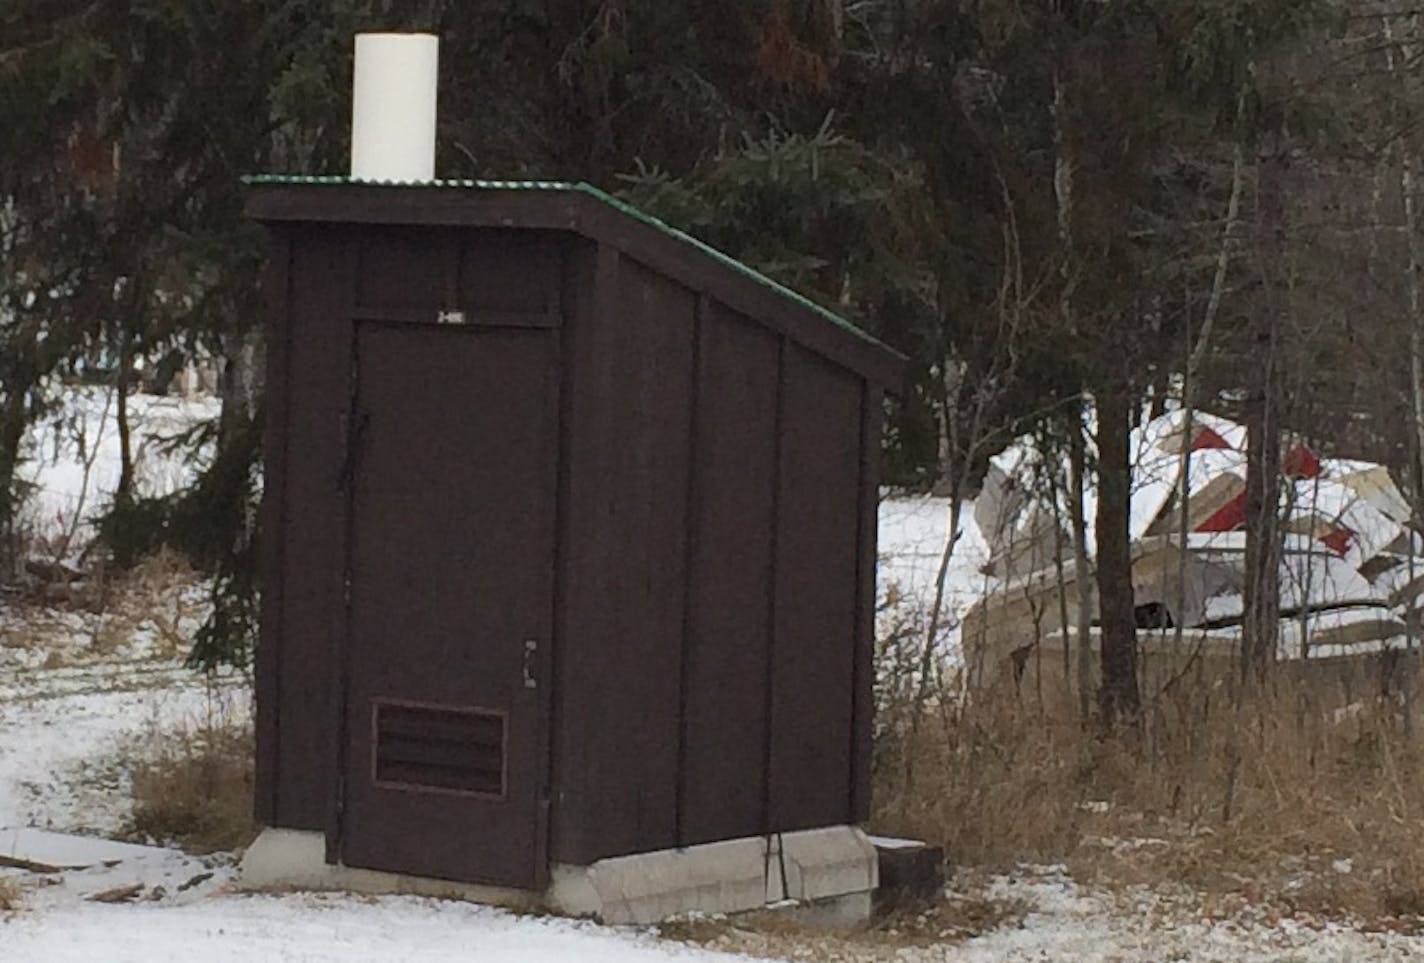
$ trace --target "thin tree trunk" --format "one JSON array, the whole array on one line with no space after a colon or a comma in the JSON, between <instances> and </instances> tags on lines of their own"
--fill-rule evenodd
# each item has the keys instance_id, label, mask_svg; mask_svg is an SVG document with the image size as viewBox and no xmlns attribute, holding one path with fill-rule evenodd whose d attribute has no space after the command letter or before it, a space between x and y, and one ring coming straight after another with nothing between
<instances>
[{"instance_id":1,"label":"thin tree trunk","mask_svg":"<svg viewBox=\"0 0 1424 963\"><path fill-rule=\"evenodd\" d=\"M134 482L134 468L131 438L131 428L128 416L128 395L134 359L131 344L125 336L125 342L120 354L116 383L116 422L120 452L120 472L114 496L115 504L125 504L132 501Z\"/></svg>"},{"instance_id":2,"label":"thin tree trunk","mask_svg":"<svg viewBox=\"0 0 1424 963\"><path fill-rule=\"evenodd\" d=\"M1099 392L1097 401L1098 497L1096 520L1097 554L1097 581L1099 602L1101 685L1099 691L1100 721L1105 730L1113 730L1120 722L1136 720L1141 705L1138 685L1135 618L1129 527L1130 505L1130 442L1131 394L1127 385L1120 382L1106 385Z\"/></svg>"},{"instance_id":3,"label":"thin tree trunk","mask_svg":"<svg viewBox=\"0 0 1424 963\"><path fill-rule=\"evenodd\" d=\"M1239 135L1234 145L1232 179L1225 221L1211 288L1196 345L1189 350L1183 378L1183 431L1178 500L1178 552L1177 585L1174 602L1174 648L1179 654L1183 645L1185 626L1185 594L1190 526L1190 483L1192 463L1192 443L1194 439L1195 396L1201 367L1204 362L1219 311L1229 269L1244 180L1244 150ZM1244 90L1237 103L1238 123L1244 110Z\"/></svg>"},{"instance_id":4,"label":"thin tree trunk","mask_svg":"<svg viewBox=\"0 0 1424 963\"><path fill-rule=\"evenodd\" d=\"M0 491L0 521L3 525L3 571L0 575L0 581L9 582L15 577L20 561L20 550L15 523L20 501L15 482L15 475L20 463L19 450L27 423L28 410L26 404L29 388L21 389L9 387L0 408L0 478L5 485Z\"/></svg>"},{"instance_id":5,"label":"thin tree trunk","mask_svg":"<svg viewBox=\"0 0 1424 963\"><path fill-rule=\"evenodd\" d=\"M1266 297L1252 323L1253 333L1245 410L1247 446L1247 471L1244 512L1246 532L1241 678L1242 684L1263 682L1276 653L1279 634L1280 542L1280 485L1281 429L1279 420L1278 349L1279 319L1283 308L1277 296L1279 283L1272 273L1282 264L1285 226L1282 159L1274 156L1265 163L1259 174L1258 197L1260 272Z\"/></svg>"},{"instance_id":6,"label":"thin tree trunk","mask_svg":"<svg viewBox=\"0 0 1424 963\"><path fill-rule=\"evenodd\" d=\"M1076 633L1078 692L1080 719L1085 726L1091 717L1094 694L1091 643L1090 639L1092 616L1090 569L1087 547L1085 510L1083 494L1086 481L1086 455L1083 434L1082 409L1080 404L1074 408L1072 424L1069 433L1069 494L1074 560L1076 605Z\"/></svg>"},{"instance_id":7,"label":"thin tree trunk","mask_svg":"<svg viewBox=\"0 0 1424 963\"><path fill-rule=\"evenodd\" d=\"M1418 233L1417 200L1415 196L1415 177L1416 159L1409 139L1406 135L1398 140L1400 163L1400 186L1405 226L1407 261L1406 279L1409 308L1410 391L1413 426L1412 439L1413 468L1418 479L1424 479L1424 306L1421 294L1421 254ZM1391 76L1398 71L1392 46L1393 34L1391 18L1387 16L1383 18L1387 64ZM1407 61L1412 60L1412 50L1409 42L1401 42L1401 52Z\"/></svg>"},{"instance_id":8,"label":"thin tree trunk","mask_svg":"<svg viewBox=\"0 0 1424 963\"><path fill-rule=\"evenodd\" d=\"M226 339L224 345L225 360L222 385L218 445L223 454L235 446L240 448L259 415L258 408L263 387L262 346L262 330L255 326L232 339ZM240 532L235 533L234 551L249 543L254 536L257 520L255 503L245 502L242 506L243 518Z\"/></svg>"},{"instance_id":9,"label":"thin tree trunk","mask_svg":"<svg viewBox=\"0 0 1424 963\"><path fill-rule=\"evenodd\" d=\"M935 672L936 641L942 617L944 596L947 576L955 547L959 539L961 512L957 482L951 495L947 536L936 575L935 592L926 633L921 650L915 692L912 704L910 746L916 745L931 687L931 679ZM916 754L912 750L905 755L904 778L905 789L908 794L914 786Z\"/></svg>"},{"instance_id":10,"label":"thin tree trunk","mask_svg":"<svg viewBox=\"0 0 1424 963\"><path fill-rule=\"evenodd\" d=\"M1406 234L1407 266L1406 276L1409 308L1410 396L1413 425L1410 462L1413 479L1411 505L1417 518L1424 506L1424 302L1421 292L1421 260L1415 180L1416 158L1408 135L1399 139L1400 167L1400 183ZM1408 650L1414 651L1420 634L1420 615L1417 596L1411 593L1406 616L1406 637ZM1382 18L1387 66L1392 77L1398 73L1398 63L1394 53L1392 18L1387 15ZM1406 735L1413 737L1413 708L1415 679L1411 677L1403 685L1405 702L1404 716ZM1401 43L1401 53L1405 63L1413 63L1413 45L1406 41ZM1415 560L1414 552L1407 555L1409 584L1413 585ZM1378 232L1378 199L1375 204L1377 222L1375 236ZM1411 18L1411 25L1417 29L1417 15ZM1371 252L1379 252L1376 239Z\"/></svg>"},{"instance_id":11,"label":"thin tree trunk","mask_svg":"<svg viewBox=\"0 0 1424 963\"><path fill-rule=\"evenodd\" d=\"M1061 464L1056 464L1049 470L1050 502L1053 508L1054 538L1054 566L1057 591L1063 684L1066 692L1071 690L1072 670L1070 647L1070 620L1065 575L1065 564L1061 492Z\"/></svg>"},{"instance_id":12,"label":"thin tree trunk","mask_svg":"<svg viewBox=\"0 0 1424 963\"><path fill-rule=\"evenodd\" d=\"M961 503L958 493L959 486L957 482L950 496L949 527L936 576L935 591L926 634L921 652L918 683L912 719L912 731L918 732L923 707L928 698L936 648L936 640L942 623L944 596L947 576L955 547L960 537Z\"/></svg>"},{"instance_id":13,"label":"thin tree trunk","mask_svg":"<svg viewBox=\"0 0 1424 963\"><path fill-rule=\"evenodd\" d=\"M114 400L116 392L112 388L105 399L105 403L100 416L98 430L92 442L88 442L83 457L80 489L74 509L60 543L55 553L55 559L58 563L66 558L83 519L88 491L93 472L93 467L101 450L110 407Z\"/></svg>"},{"instance_id":14,"label":"thin tree trunk","mask_svg":"<svg viewBox=\"0 0 1424 963\"><path fill-rule=\"evenodd\" d=\"M1280 432L1270 387L1271 375L1268 370L1249 400L1246 419L1247 437L1247 480L1245 500L1246 534L1242 682L1262 682L1276 653L1279 625L1279 544ZM1274 367L1268 359L1262 368Z\"/></svg>"},{"instance_id":15,"label":"thin tree trunk","mask_svg":"<svg viewBox=\"0 0 1424 963\"><path fill-rule=\"evenodd\" d=\"M1086 456L1083 437L1082 408L1080 404L1075 408L1069 437L1070 449L1069 507L1072 518L1076 605L1077 684L1080 719L1086 725L1091 716L1093 696L1093 679L1090 635L1092 616L1083 493L1086 480ZM1074 170L1068 127L1066 91L1060 67L1054 65L1052 117L1054 152L1054 190L1059 252L1059 317L1064 331L1070 333L1076 330L1073 295L1076 284L1076 261L1073 226L1074 208ZM1064 636L1066 646L1068 634L1065 623Z\"/></svg>"}]
</instances>

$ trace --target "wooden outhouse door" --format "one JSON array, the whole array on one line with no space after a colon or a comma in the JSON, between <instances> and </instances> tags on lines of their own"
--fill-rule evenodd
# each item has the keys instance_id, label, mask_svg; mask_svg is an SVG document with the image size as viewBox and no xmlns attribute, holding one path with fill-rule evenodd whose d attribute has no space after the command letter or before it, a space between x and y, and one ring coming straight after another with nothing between
<instances>
[{"instance_id":1,"label":"wooden outhouse door","mask_svg":"<svg viewBox=\"0 0 1424 963\"><path fill-rule=\"evenodd\" d=\"M540 805L547 768L548 655L552 618L558 419L558 333L551 328L363 322L357 324L347 483L351 495L343 780L338 834L340 858L346 865L519 887L538 886L546 873Z\"/></svg>"}]
</instances>

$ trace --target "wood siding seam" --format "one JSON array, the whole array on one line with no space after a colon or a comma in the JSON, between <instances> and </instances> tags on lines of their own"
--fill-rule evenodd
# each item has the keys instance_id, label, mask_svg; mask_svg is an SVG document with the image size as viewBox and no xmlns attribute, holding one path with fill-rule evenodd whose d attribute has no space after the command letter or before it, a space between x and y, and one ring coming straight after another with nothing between
<instances>
[{"instance_id":1,"label":"wood siding seam","mask_svg":"<svg viewBox=\"0 0 1424 963\"><path fill-rule=\"evenodd\" d=\"M567 493L567 563L560 576L563 609L559 624L562 631L557 658L560 678L589 679L588 622L581 616L589 605L582 566L588 565L591 488L598 472L597 448L589 445L603 419L600 407L605 403L595 377L594 363L600 354L601 322L613 316L622 255L615 247L574 237L584 254L576 285L583 288L581 309L568 327L572 340L565 357L569 410L573 413L569 433ZM556 778L553 805L552 859L579 866L593 861L595 845L587 823L592 789L590 770L592 728L586 724L591 695L586 687L560 687L554 698L555 727L551 763Z\"/></svg>"},{"instance_id":2,"label":"wood siding seam","mask_svg":"<svg viewBox=\"0 0 1424 963\"><path fill-rule=\"evenodd\" d=\"M360 355L355 321L348 318L342 320L348 347L344 456L347 464L339 493L342 514L341 559L341 629L333 635L333 663L337 669L337 690L332 698L335 723L335 751L336 769L331 788L331 802L328 812L327 861L337 861L344 841L346 792L349 761L349 729L351 662L351 598L356 520L356 481L362 436L359 390ZM360 273L363 252L352 248L348 258L354 273ZM352 292L356 290L354 277L347 290ZM355 304L347 304L349 317Z\"/></svg>"},{"instance_id":3,"label":"wood siding seam","mask_svg":"<svg viewBox=\"0 0 1424 963\"><path fill-rule=\"evenodd\" d=\"M783 440L789 339L784 336L777 338L777 368L773 444L772 499L769 532L770 579L767 616L768 626L766 638L763 702L763 764L761 769L762 787L762 835L770 834L775 828L772 823L774 809L772 769L774 746L773 732L775 687L775 662L778 637L779 603L778 581L780 569L779 555Z\"/></svg>"},{"instance_id":4,"label":"wood siding seam","mask_svg":"<svg viewBox=\"0 0 1424 963\"><path fill-rule=\"evenodd\" d=\"M687 845L685 813L687 798L688 720L689 679L690 675L689 644L693 629L692 582L697 545L698 463L699 422L703 375L701 364L703 331L710 304L710 295L704 291L698 294L693 313L692 347L690 363L690 387L684 515L684 545L682 597L682 623L680 644L674 836L678 846Z\"/></svg>"},{"instance_id":5,"label":"wood siding seam","mask_svg":"<svg viewBox=\"0 0 1424 963\"><path fill-rule=\"evenodd\" d=\"M264 565L261 612L263 616L256 657L256 742L260 747L255 764L254 811L259 823L274 825L278 817L280 786L280 731L281 679L280 664L283 627L282 605L285 563L282 534L286 527L287 509L285 492L288 428L288 400L290 393L291 322L293 247L289 231L274 233L268 280L267 369L264 407L265 411L262 557Z\"/></svg>"},{"instance_id":6,"label":"wood siding seam","mask_svg":"<svg viewBox=\"0 0 1424 963\"><path fill-rule=\"evenodd\" d=\"M551 855L558 851L563 841L552 838L561 812L553 796L561 774L561 760L558 754L565 750L559 732L564 720L562 700L566 647L567 590L571 543L570 522L571 456L575 435L573 428L577 415L573 403L575 388L574 379L579 338L578 325L574 319L578 309L581 259L578 241L570 237L563 244L561 288L559 296L560 329L557 335L559 402L555 507L554 584L552 594L551 631L546 667L549 691L543 740L544 785L541 791L543 824L539 833L542 853L535 853L536 867L541 879L547 875Z\"/></svg>"},{"instance_id":7,"label":"wood siding seam","mask_svg":"<svg viewBox=\"0 0 1424 963\"><path fill-rule=\"evenodd\" d=\"M881 413L879 390L868 381L862 381L860 448L859 509L857 522L856 629L854 638L852 743L849 821L854 823L868 820L871 800L872 736L874 705L873 690L874 674L876 579L876 546L878 515L878 443Z\"/></svg>"}]
</instances>

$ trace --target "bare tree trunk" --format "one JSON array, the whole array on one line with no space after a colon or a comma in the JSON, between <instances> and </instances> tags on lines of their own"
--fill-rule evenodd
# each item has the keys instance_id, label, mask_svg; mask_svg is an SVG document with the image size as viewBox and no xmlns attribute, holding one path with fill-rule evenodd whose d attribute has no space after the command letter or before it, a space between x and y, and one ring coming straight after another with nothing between
<instances>
[{"instance_id":1,"label":"bare tree trunk","mask_svg":"<svg viewBox=\"0 0 1424 963\"><path fill-rule=\"evenodd\" d=\"M115 384L116 406L116 422L120 453L120 472L114 496L116 504L124 504L132 501L134 482L134 467L132 450L131 429L128 414L128 396L134 359L131 343L126 335L120 354Z\"/></svg>"},{"instance_id":2,"label":"bare tree trunk","mask_svg":"<svg viewBox=\"0 0 1424 963\"><path fill-rule=\"evenodd\" d=\"M1225 221L1211 288L1197 341L1189 350L1183 377L1183 430L1178 499L1178 565L1173 617L1175 649L1179 654L1184 641L1186 572L1190 529L1190 484L1192 461L1192 443L1194 439L1195 398L1200 370L1208 350L1224 291L1233 248L1233 241L1240 212L1240 203L1244 180L1244 149L1239 135L1234 145L1231 187ZM1237 103L1238 123L1244 110L1244 90Z\"/></svg>"},{"instance_id":3,"label":"bare tree trunk","mask_svg":"<svg viewBox=\"0 0 1424 963\"><path fill-rule=\"evenodd\" d=\"M1281 190L1284 160L1273 156L1261 166L1258 185L1259 259L1263 287L1267 296L1251 325L1253 337L1245 407L1247 450L1247 473L1244 511L1246 534L1241 679L1243 683L1262 683L1275 656L1279 636L1281 431L1278 408L1279 398L1278 343L1282 306L1278 296L1279 282L1274 273L1283 265L1285 214Z\"/></svg>"},{"instance_id":4,"label":"bare tree trunk","mask_svg":"<svg viewBox=\"0 0 1424 963\"><path fill-rule=\"evenodd\" d=\"M1097 550L1097 578L1101 640L1101 686L1099 692L1100 723L1109 731L1122 721L1134 721L1140 709L1129 523L1130 507L1130 423L1132 406L1130 388L1123 382L1107 383L1099 392L1097 403L1098 491L1096 522Z\"/></svg>"},{"instance_id":5,"label":"bare tree trunk","mask_svg":"<svg viewBox=\"0 0 1424 963\"><path fill-rule=\"evenodd\" d=\"M1069 438L1069 501L1073 539L1076 603L1077 684L1080 719L1085 725L1091 716L1093 696L1093 679L1090 635L1092 616L1083 493L1086 482L1086 456L1083 437L1082 404L1075 407ZM1054 189L1059 251L1059 319L1065 332L1076 330L1073 296L1076 283L1076 261L1073 226L1074 206L1074 170L1067 120L1066 93L1060 67L1054 66L1052 115L1054 150ZM1066 624L1064 630L1065 646L1068 636Z\"/></svg>"},{"instance_id":6,"label":"bare tree trunk","mask_svg":"<svg viewBox=\"0 0 1424 963\"><path fill-rule=\"evenodd\" d=\"M101 450L110 407L114 400L116 392L111 388L105 399L105 404L100 416L98 429L92 442L87 440L82 451L82 471L80 488L76 503L68 524L55 552L55 562L62 562L67 556L83 520L87 496L94 465Z\"/></svg>"},{"instance_id":7,"label":"bare tree trunk","mask_svg":"<svg viewBox=\"0 0 1424 963\"><path fill-rule=\"evenodd\" d=\"M942 623L944 597L947 575L956 545L960 537L961 503L956 484L956 491L950 495L949 530L936 575L935 590L926 634L921 652L918 684L912 721L913 731L918 731L922 710L930 690L930 681L934 671L934 658L938 633Z\"/></svg>"},{"instance_id":8,"label":"bare tree trunk","mask_svg":"<svg viewBox=\"0 0 1424 963\"><path fill-rule=\"evenodd\" d=\"M1400 170L1400 186L1405 224L1407 259L1406 277L1409 307L1410 397L1413 429L1411 433L1410 472L1412 478L1411 507L1416 518L1420 517L1424 501L1424 304L1421 295L1421 263L1424 259L1420 249L1415 181L1416 158L1409 133L1399 138ZM1406 637L1408 650L1414 652L1420 633L1420 614L1417 595L1411 592L1406 613ZM1391 15L1385 15L1382 19L1387 67L1391 77L1397 75L1399 67L1393 46L1394 35ZM1413 736L1413 710L1415 678L1409 677L1403 685L1405 731L1408 736ZM1410 42L1402 40L1400 52L1406 64L1414 62L1414 49ZM1372 253L1378 255L1378 222L1379 200L1375 200L1376 223ZM1407 555L1409 584L1413 585L1415 561L1414 552ZM1417 14L1411 20L1411 32L1417 29Z\"/></svg>"},{"instance_id":9,"label":"bare tree trunk","mask_svg":"<svg viewBox=\"0 0 1424 963\"><path fill-rule=\"evenodd\" d=\"M262 334L260 327L254 327L225 342L218 444L221 451L240 445L259 415L258 406L263 389ZM235 538L234 550L252 539L257 524L256 505L252 503L243 505L243 523Z\"/></svg>"},{"instance_id":10,"label":"bare tree trunk","mask_svg":"<svg viewBox=\"0 0 1424 963\"><path fill-rule=\"evenodd\" d=\"M1067 692L1072 690L1072 671L1069 628L1070 622L1065 575L1065 561L1061 493L1061 464L1055 464L1049 469L1050 500L1053 510L1054 538L1054 566L1058 605L1063 683Z\"/></svg>"},{"instance_id":11,"label":"bare tree trunk","mask_svg":"<svg viewBox=\"0 0 1424 963\"><path fill-rule=\"evenodd\" d=\"M1412 439L1413 468L1417 479L1424 479L1424 306L1421 302L1421 255L1418 231L1417 200L1415 196L1415 182L1416 159L1409 137L1405 135L1398 140L1400 167L1400 187L1404 217L1407 257L1406 279L1409 307L1410 394L1413 426ZM1392 45L1394 35L1390 16L1382 18L1387 64L1390 74L1394 75L1398 69ZM1412 61L1412 45L1406 41L1401 41L1401 53L1406 61Z\"/></svg>"},{"instance_id":12,"label":"bare tree trunk","mask_svg":"<svg viewBox=\"0 0 1424 963\"><path fill-rule=\"evenodd\" d=\"M1087 547L1085 510L1083 494L1086 481L1086 455L1083 435L1082 410L1080 405L1075 407L1069 434L1069 496L1073 543L1076 601L1076 635L1078 691L1080 718L1085 725L1091 717L1094 693L1091 642L1090 638L1092 617L1090 570Z\"/></svg>"},{"instance_id":13,"label":"bare tree trunk","mask_svg":"<svg viewBox=\"0 0 1424 963\"><path fill-rule=\"evenodd\" d=\"M1280 431L1270 384L1272 374L1268 371L1249 399L1246 416L1247 440L1247 479L1245 501L1246 534L1242 681L1262 681L1275 654L1279 627L1279 546ZM1274 366L1269 359L1262 367L1267 369Z\"/></svg>"},{"instance_id":14,"label":"bare tree trunk","mask_svg":"<svg viewBox=\"0 0 1424 963\"><path fill-rule=\"evenodd\" d=\"M21 548L15 524L21 503L20 493L17 489L15 476L20 463L19 450L28 421L28 387L13 386L7 386L0 407L0 480L4 481L0 493L0 522L3 526L0 565L0 582L10 582L20 565Z\"/></svg>"}]
</instances>

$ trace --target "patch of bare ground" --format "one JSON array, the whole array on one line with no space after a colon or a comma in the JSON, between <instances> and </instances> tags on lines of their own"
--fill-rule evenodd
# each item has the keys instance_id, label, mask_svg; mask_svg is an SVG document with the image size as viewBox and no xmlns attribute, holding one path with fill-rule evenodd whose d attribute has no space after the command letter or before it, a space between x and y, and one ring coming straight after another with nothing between
<instances>
[{"instance_id":1,"label":"patch of bare ground","mask_svg":"<svg viewBox=\"0 0 1424 963\"><path fill-rule=\"evenodd\" d=\"M724 952L774 959L825 961L829 963L868 963L900 959L910 950L938 946L951 946L1000 927L1019 925L1032 907L1018 899L993 897L977 883L961 883L960 891L936 902L890 913L866 928L838 929L802 922L792 911L776 910L714 918L696 917L662 923L658 932L665 938Z\"/></svg>"}]
</instances>

